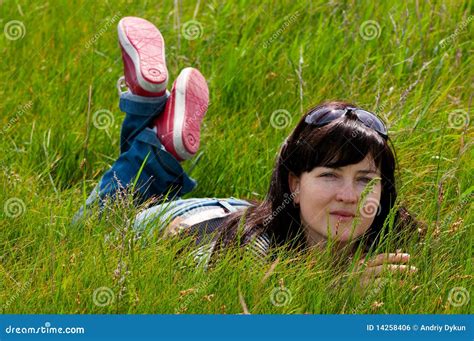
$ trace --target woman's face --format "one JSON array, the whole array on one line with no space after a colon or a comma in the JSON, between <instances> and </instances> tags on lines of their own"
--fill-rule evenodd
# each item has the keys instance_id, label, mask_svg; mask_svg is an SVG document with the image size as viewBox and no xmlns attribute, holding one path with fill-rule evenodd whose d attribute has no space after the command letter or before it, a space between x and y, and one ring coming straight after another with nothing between
<instances>
[{"instance_id":1,"label":"woman's face","mask_svg":"<svg viewBox=\"0 0 474 341\"><path fill-rule=\"evenodd\" d=\"M359 163L337 168L315 167L309 172L303 172L299 178L290 172L289 183L296 204L300 204L300 217L304 227L306 236L311 245L327 240L330 236L334 241L347 242L360 236L366 232L372 223L379 209L381 193L380 172L374 165L372 158L368 156ZM364 198L364 202L359 204L362 193L366 187L372 188ZM367 186L372 179L377 179L369 187Z\"/></svg>"}]
</instances>

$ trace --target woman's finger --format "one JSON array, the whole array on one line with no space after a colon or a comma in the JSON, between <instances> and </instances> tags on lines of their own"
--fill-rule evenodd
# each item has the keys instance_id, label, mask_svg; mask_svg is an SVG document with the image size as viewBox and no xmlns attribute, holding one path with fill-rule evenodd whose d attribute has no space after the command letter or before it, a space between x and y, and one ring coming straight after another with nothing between
<instances>
[{"instance_id":1,"label":"woman's finger","mask_svg":"<svg viewBox=\"0 0 474 341\"><path fill-rule=\"evenodd\" d=\"M385 263L407 263L410 259L410 254L406 253L389 253L385 254L380 254L378 255L374 258L368 261L367 262L367 266L372 267L384 264Z\"/></svg>"},{"instance_id":2,"label":"woman's finger","mask_svg":"<svg viewBox=\"0 0 474 341\"><path fill-rule=\"evenodd\" d=\"M382 264L384 265L380 265L373 267L367 267L364 272L365 275L368 275L372 277L376 277L380 275L383 271L401 272L413 273L417 271L418 270L417 268L413 266L394 264Z\"/></svg>"}]
</instances>

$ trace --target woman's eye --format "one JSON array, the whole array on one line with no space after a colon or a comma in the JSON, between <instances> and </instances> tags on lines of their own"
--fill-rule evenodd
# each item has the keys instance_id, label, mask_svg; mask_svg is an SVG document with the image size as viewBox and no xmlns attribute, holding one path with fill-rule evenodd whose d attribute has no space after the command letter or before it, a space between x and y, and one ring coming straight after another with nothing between
<instances>
[{"instance_id":1,"label":"woman's eye","mask_svg":"<svg viewBox=\"0 0 474 341\"><path fill-rule=\"evenodd\" d=\"M338 177L337 174L331 173L324 173L319 176L331 179L336 179ZM357 180L360 181L364 183L369 183L373 179L369 177L362 177Z\"/></svg>"}]
</instances>

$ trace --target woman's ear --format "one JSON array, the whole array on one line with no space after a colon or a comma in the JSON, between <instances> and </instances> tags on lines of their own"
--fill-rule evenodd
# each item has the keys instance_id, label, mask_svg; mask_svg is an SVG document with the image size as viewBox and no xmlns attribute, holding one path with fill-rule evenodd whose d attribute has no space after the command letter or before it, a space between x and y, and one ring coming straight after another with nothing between
<instances>
[{"instance_id":1,"label":"woman's ear","mask_svg":"<svg viewBox=\"0 0 474 341\"><path fill-rule=\"evenodd\" d=\"M300 186L300 178L297 176L292 172L290 172L288 178L289 187L291 192L291 196L293 197L293 201L295 204L299 204L299 200L300 200L299 196Z\"/></svg>"}]
</instances>

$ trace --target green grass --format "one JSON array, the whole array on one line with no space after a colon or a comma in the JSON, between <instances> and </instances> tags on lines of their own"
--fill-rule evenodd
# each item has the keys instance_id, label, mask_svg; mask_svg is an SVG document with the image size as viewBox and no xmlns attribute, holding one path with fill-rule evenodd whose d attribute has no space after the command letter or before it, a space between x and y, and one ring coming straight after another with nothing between
<instances>
[{"instance_id":1,"label":"green grass","mask_svg":"<svg viewBox=\"0 0 474 341\"><path fill-rule=\"evenodd\" d=\"M470 313L473 300L458 307L449 303L449 290L460 286L472 292L472 136L472 125L469 121L472 105L472 9L470 1L446 1L401 3L352 1L307 4L301 1L265 2L259 5L252 1L224 2L217 1L179 2L179 9L172 2L70 1L57 0L48 2L10 1L1 5L1 26L18 19L25 26L24 37L10 41L2 29L0 40L2 56L0 75L1 146L0 239L0 310L6 313L242 313L242 299L251 313ZM121 119L115 84L123 70L116 34L117 18L127 15L144 17L158 25L166 40L168 66L172 81L184 66L198 67L209 81L211 104L204 122L201 157L194 168L189 160L183 165L200 184L188 197L234 197L262 199L267 191L274 159L283 140L295 126L304 109L327 99L346 99L386 117L398 156L400 200L429 226L424 243L409 242L406 250L420 271L400 285L397 278L388 279L380 291L354 292L350 280L334 287L335 272L328 253L297 256L281 252L279 261L269 274L270 265L253 267L246 256L241 261L229 254L210 272L195 271L178 252L187 241L151 238L145 248L135 241L129 227L136 210L123 203L109 220L100 221L93 215L82 230L71 229L70 218L118 155ZM195 18L202 26L202 34L197 40L186 40L176 23L178 18L181 25ZM105 130L96 129L91 118L99 109L113 112L113 123ZM376 20L381 34L373 40L363 40L359 27L367 20ZM94 290L103 287L112 289L113 304L103 306L93 303ZM290 114L288 124L279 129L270 123L273 111L285 110ZM283 286L292 296L282 307L271 302L272 293ZM378 251L394 251L382 246Z\"/></svg>"}]
</instances>

